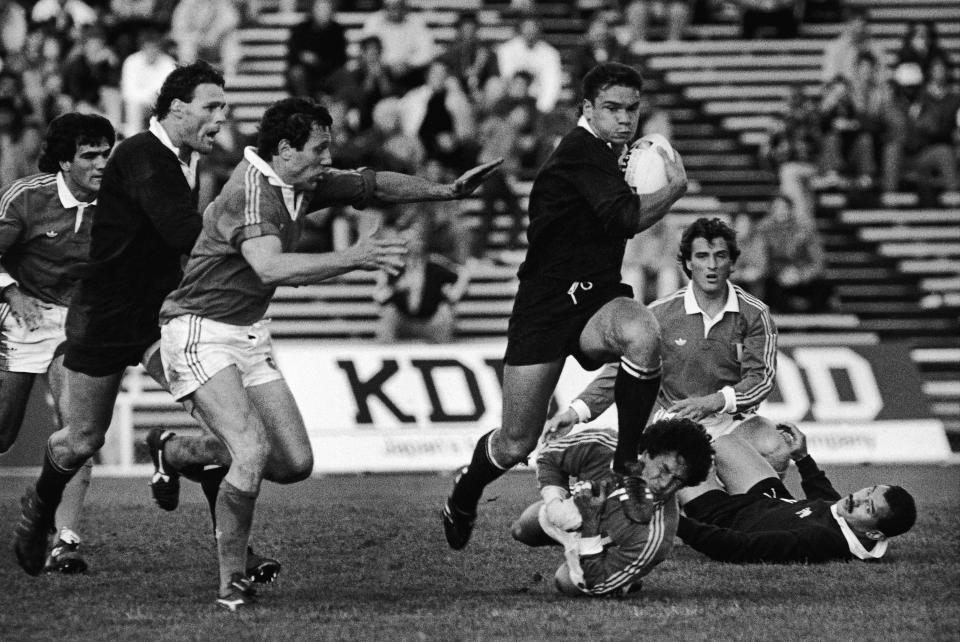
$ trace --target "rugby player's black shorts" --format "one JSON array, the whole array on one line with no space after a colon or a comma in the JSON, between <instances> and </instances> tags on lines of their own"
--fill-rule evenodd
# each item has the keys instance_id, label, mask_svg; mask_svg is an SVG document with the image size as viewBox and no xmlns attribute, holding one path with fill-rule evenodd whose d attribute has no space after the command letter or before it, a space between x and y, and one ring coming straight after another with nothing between
<instances>
[{"instance_id":1,"label":"rugby player's black shorts","mask_svg":"<svg viewBox=\"0 0 960 642\"><path fill-rule=\"evenodd\" d=\"M726 528L734 527L737 517L744 511L762 510L763 505L783 499L792 499L792 496L779 478L769 477L758 482L743 494L731 494L719 489L709 491L685 504L683 509L687 517L704 523Z\"/></svg>"},{"instance_id":2,"label":"rugby player's black shorts","mask_svg":"<svg viewBox=\"0 0 960 642\"><path fill-rule=\"evenodd\" d=\"M590 358L581 352L579 344L581 334L588 321L608 302L618 297L633 298L633 290L629 285L616 281L603 283L562 281L540 277L521 280L508 327L508 340L505 357L505 364L518 366L548 363L573 355L585 370L595 370L605 364Z\"/></svg>"},{"instance_id":3,"label":"rugby player's black shorts","mask_svg":"<svg viewBox=\"0 0 960 642\"><path fill-rule=\"evenodd\" d=\"M128 366L139 364L147 348L160 339L160 330L156 317L159 306L152 310L146 307L131 306L123 313L112 312L108 314L79 306L72 305L69 309L66 326L67 340L64 347L64 367L96 378L121 372Z\"/></svg>"}]
</instances>

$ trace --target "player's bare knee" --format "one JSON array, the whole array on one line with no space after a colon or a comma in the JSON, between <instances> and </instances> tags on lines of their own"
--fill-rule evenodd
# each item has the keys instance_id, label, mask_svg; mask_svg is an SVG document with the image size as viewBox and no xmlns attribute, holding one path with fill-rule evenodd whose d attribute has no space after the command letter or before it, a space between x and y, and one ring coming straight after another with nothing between
<instances>
[{"instance_id":1,"label":"player's bare knee","mask_svg":"<svg viewBox=\"0 0 960 642\"><path fill-rule=\"evenodd\" d=\"M617 341L620 353L639 365L647 365L651 362L659 359L660 349L660 331L658 323L653 315L644 309L644 313L623 319L617 327Z\"/></svg>"},{"instance_id":2,"label":"player's bare knee","mask_svg":"<svg viewBox=\"0 0 960 642\"><path fill-rule=\"evenodd\" d=\"M568 564L564 563L556 571L554 580L556 589L561 593L570 597L582 597L585 593L571 580Z\"/></svg>"},{"instance_id":3,"label":"player's bare knee","mask_svg":"<svg viewBox=\"0 0 960 642\"><path fill-rule=\"evenodd\" d=\"M504 467L511 467L521 463L527 462L529 454L535 449L539 435L536 434L531 437L526 437L510 439L500 439L494 455L497 464Z\"/></svg>"}]
</instances>

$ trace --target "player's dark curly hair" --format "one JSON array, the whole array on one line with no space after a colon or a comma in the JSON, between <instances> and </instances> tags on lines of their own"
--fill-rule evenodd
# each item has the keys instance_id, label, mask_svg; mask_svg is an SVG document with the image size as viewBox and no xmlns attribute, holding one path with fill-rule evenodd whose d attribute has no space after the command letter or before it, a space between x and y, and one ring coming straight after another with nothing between
<instances>
[{"instance_id":1,"label":"player's dark curly hair","mask_svg":"<svg viewBox=\"0 0 960 642\"><path fill-rule=\"evenodd\" d=\"M83 145L98 145L105 141L111 148L115 141L115 131L110 121L100 115L75 113L71 112L61 115L50 122L46 132L37 166L41 172L54 173L60 171L59 163L73 161L78 148Z\"/></svg>"},{"instance_id":2,"label":"player's dark curly hair","mask_svg":"<svg viewBox=\"0 0 960 642\"><path fill-rule=\"evenodd\" d=\"M643 83L642 75L635 68L619 63L611 62L596 65L582 78L581 89L582 98L592 103L602 90L614 86L627 86L642 91Z\"/></svg>"},{"instance_id":3,"label":"player's dark curly hair","mask_svg":"<svg viewBox=\"0 0 960 642\"><path fill-rule=\"evenodd\" d=\"M684 230L681 239L677 260L688 278L692 275L685 263L692 257L692 243L697 238L703 238L711 243L717 238L725 239L730 255L731 263L735 263L740 254L735 231L719 218L708 219L702 216L696 220Z\"/></svg>"},{"instance_id":4,"label":"player's dark curly hair","mask_svg":"<svg viewBox=\"0 0 960 642\"><path fill-rule=\"evenodd\" d=\"M883 495L889 507L889 513L877 521L876 529L880 531L887 537L893 537L904 533L912 528L916 520L916 508L914 500L910 493L900 486L890 486Z\"/></svg>"},{"instance_id":5,"label":"player's dark curly hair","mask_svg":"<svg viewBox=\"0 0 960 642\"><path fill-rule=\"evenodd\" d=\"M706 479L711 467L714 451L711 444L711 438L702 425L688 418L670 418L658 421L647 427L642 435L641 448L651 457L666 453L675 453L684 459L687 472L684 486L695 486Z\"/></svg>"},{"instance_id":6,"label":"player's dark curly hair","mask_svg":"<svg viewBox=\"0 0 960 642\"><path fill-rule=\"evenodd\" d=\"M301 150L309 138L314 126L325 127L332 127L332 118L326 108L310 99L293 97L279 100L267 109L260 121L257 145L257 152L260 157L269 161L277 153L280 140L286 140L294 149Z\"/></svg>"},{"instance_id":7,"label":"player's dark curly hair","mask_svg":"<svg viewBox=\"0 0 960 642\"><path fill-rule=\"evenodd\" d=\"M197 60L196 62L186 65L179 66L170 73L164 81L155 104L153 112L158 119L164 119L169 113L173 99L178 99L184 102L192 101L196 87L202 84L213 84L222 88L226 85L223 75L205 60Z\"/></svg>"}]
</instances>

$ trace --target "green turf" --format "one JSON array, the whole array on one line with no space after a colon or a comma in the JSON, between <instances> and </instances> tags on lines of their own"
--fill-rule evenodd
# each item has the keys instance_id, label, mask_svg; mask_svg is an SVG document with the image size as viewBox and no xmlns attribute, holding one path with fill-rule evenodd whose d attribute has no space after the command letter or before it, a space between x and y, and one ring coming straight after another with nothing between
<instances>
[{"instance_id":1,"label":"green turf","mask_svg":"<svg viewBox=\"0 0 960 642\"><path fill-rule=\"evenodd\" d=\"M451 480L440 476L367 476L315 479L290 487L265 486L255 523L255 547L280 557L285 566L280 582L262 591L260 605L249 613L231 614L215 608L216 565L205 505L197 487L187 483L180 510L166 514L150 504L146 481L95 479L83 530L91 572L85 576L25 576L16 565L8 544L25 478L0 478L0 529L6 539L0 561L0 640L628 640L958 640L960 629L960 467L902 469L858 467L830 471L841 492L883 480L900 480L922 498L920 519L916 530L894 542L888 559L880 564L840 563L810 567L715 564L683 546L644 580L644 591L624 599L566 599L553 591L552 575L562 558L557 550L530 550L510 540L508 529L513 518L536 496L532 474L511 474L489 489L473 541L464 552L450 552L443 540L437 512Z\"/></svg>"}]
</instances>

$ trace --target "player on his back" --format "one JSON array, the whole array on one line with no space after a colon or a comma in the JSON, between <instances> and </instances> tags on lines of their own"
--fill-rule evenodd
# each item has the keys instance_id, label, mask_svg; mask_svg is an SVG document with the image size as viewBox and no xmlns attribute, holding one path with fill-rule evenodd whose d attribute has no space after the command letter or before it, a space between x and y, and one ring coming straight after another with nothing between
<instances>
[{"instance_id":1,"label":"player on his back","mask_svg":"<svg viewBox=\"0 0 960 642\"><path fill-rule=\"evenodd\" d=\"M56 422L63 374L63 354L58 350L65 339L64 328L68 305L75 289L77 275L88 254L90 231L105 165L116 138L111 122L101 116L69 113L52 120L47 130L38 166L43 173L20 179L0 193L0 286L2 293L0 312L0 454L9 450L17 439L37 374L46 376L53 397ZM79 551L80 539L76 531L82 505L90 479L91 465L85 465L67 488L55 519L57 537L42 569L76 574L88 568Z\"/></svg>"},{"instance_id":2,"label":"player on his back","mask_svg":"<svg viewBox=\"0 0 960 642\"><path fill-rule=\"evenodd\" d=\"M652 302L649 307L659 324L662 336L663 379L652 420L673 416L686 417L699 422L715 437L730 431L740 422L755 416L756 409L773 388L776 368L777 331L768 307L761 301L729 281L740 252L734 230L719 219L698 218L683 232L677 259L691 282L668 297ZM554 416L546 425L546 432L562 434L578 422L585 422L600 415L614 402L616 367L609 364L592 383L573 400L568 408Z\"/></svg>"},{"instance_id":3,"label":"player on his back","mask_svg":"<svg viewBox=\"0 0 960 642\"><path fill-rule=\"evenodd\" d=\"M879 559L886 553L889 538L906 532L915 524L916 508L912 496L900 486L874 485L841 497L807 451L805 435L793 424L779 424L779 428L800 473L806 499L794 499L765 459L737 434L725 435L715 440L716 477L712 476L698 486L681 490L678 495L686 516L681 518L677 533L688 545L716 560L731 562L816 562Z\"/></svg>"},{"instance_id":4,"label":"player on his back","mask_svg":"<svg viewBox=\"0 0 960 642\"><path fill-rule=\"evenodd\" d=\"M616 431L605 428L586 428L544 445L537 458L537 474L542 500L528 507L512 527L514 538L530 546L563 545L566 561L555 575L557 589L568 595L598 596L624 593L639 588L639 580L667 557L672 547L679 514L675 493L682 487L698 484L706 478L711 466L712 450L709 437L702 427L689 419L666 419L653 424L644 432L641 476L655 499L653 518L646 524L635 523L625 516L619 496L624 490L613 490L610 465L617 441ZM578 480L571 497L571 476Z\"/></svg>"},{"instance_id":5,"label":"player on his back","mask_svg":"<svg viewBox=\"0 0 960 642\"><path fill-rule=\"evenodd\" d=\"M369 170L341 171L331 169L331 117L326 109L309 100L290 98L273 103L261 118L257 148L248 148L223 190L203 215L203 229L192 252L179 287L167 297L160 312L162 358L172 394L179 400L189 400L221 443L217 446L200 439L181 439L175 444L180 456L195 457L180 464L197 465L213 461L230 463L215 504L220 578L217 604L232 611L250 604L255 596L245 569L254 508L263 479L290 484L307 478L313 470L312 450L304 422L289 387L273 361L271 337L263 317L277 286L317 283L352 270L385 270L395 275L403 265L406 250L401 239L378 231L340 252L298 253L295 249L308 214L307 206L348 204L361 209L375 200L394 203L462 198L472 193L501 161L478 166L451 183L441 184L414 176ZM172 465L178 455L167 451L165 461Z\"/></svg>"},{"instance_id":6,"label":"player on his back","mask_svg":"<svg viewBox=\"0 0 960 642\"><path fill-rule=\"evenodd\" d=\"M640 480L627 474L631 463L636 462L639 437L657 397L660 380L659 329L652 313L633 299L631 287L621 283L620 271L626 240L655 224L686 191L687 181L679 155L672 161L661 147L656 149L665 162L667 185L652 194L636 195L626 183L617 162L636 134L643 80L637 71L622 64L600 64L585 75L582 84L582 116L576 128L566 135L538 173L530 195L527 257L519 270L520 283L508 329L508 343L504 360L502 425L479 439L469 465L460 473L441 514L447 543L456 550L465 547L472 532L478 502L485 487L518 463L523 462L536 446L546 415L549 402L567 357L572 354L585 368L594 369L609 361L619 361L614 393L620 412L620 428L613 470L627 492L621 494L628 517L641 523L649 519L650 507Z\"/></svg>"}]
</instances>

